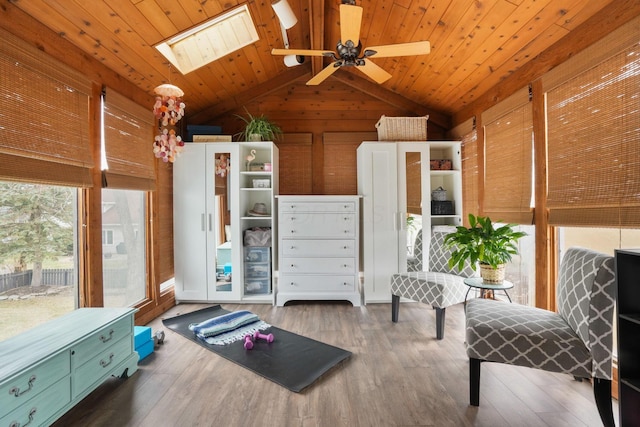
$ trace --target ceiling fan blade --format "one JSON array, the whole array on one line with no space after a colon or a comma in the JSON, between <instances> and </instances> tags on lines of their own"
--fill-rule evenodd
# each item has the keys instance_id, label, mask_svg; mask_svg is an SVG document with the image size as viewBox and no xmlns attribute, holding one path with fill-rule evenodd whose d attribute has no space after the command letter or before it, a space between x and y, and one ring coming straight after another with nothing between
<instances>
[{"instance_id":1,"label":"ceiling fan blade","mask_svg":"<svg viewBox=\"0 0 640 427\"><path fill-rule=\"evenodd\" d=\"M377 46L367 47L364 51L364 56L369 57L381 58L382 57L409 56L426 54L430 53L430 41L420 41L418 42L414 42ZM376 53L367 53L372 51Z\"/></svg>"},{"instance_id":2,"label":"ceiling fan blade","mask_svg":"<svg viewBox=\"0 0 640 427\"><path fill-rule=\"evenodd\" d=\"M380 84L388 80L392 75L371 61L366 59L365 60L365 65L361 66L358 66L355 68L361 71L377 83Z\"/></svg>"},{"instance_id":3,"label":"ceiling fan blade","mask_svg":"<svg viewBox=\"0 0 640 427\"><path fill-rule=\"evenodd\" d=\"M333 56L335 52L329 51L318 50L296 49L277 49L273 48L271 53L274 55L288 55L311 56Z\"/></svg>"},{"instance_id":4,"label":"ceiling fan blade","mask_svg":"<svg viewBox=\"0 0 640 427\"><path fill-rule=\"evenodd\" d=\"M307 81L306 85L318 85L323 82L323 81L334 73L339 68L334 65L336 63L331 63L323 69L317 74L308 81Z\"/></svg>"},{"instance_id":5,"label":"ceiling fan blade","mask_svg":"<svg viewBox=\"0 0 640 427\"><path fill-rule=\"evenodd\" d=\"M351 40L356 46L358 45L361 25L363 11L362 7L352 5L342 4L340 6L340 19L341 41L342 44L346 44L347 40Z\"/></svg>"}]
</instances>

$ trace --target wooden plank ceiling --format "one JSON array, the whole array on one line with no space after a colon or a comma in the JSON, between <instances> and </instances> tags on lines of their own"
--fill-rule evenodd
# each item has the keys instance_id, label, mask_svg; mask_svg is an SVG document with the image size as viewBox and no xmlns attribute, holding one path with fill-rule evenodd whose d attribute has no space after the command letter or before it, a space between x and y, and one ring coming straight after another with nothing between
<instances>
[{"instance_id":1,"label":"wooden plank ceiling","mask_svg":"<svg viewBox=\"0 0 640 427\"><path fill-rule=\"evenodd\" d=\"M431 55L371 59L393 76L378 89L397 99L402 99L448 115L460 110L497 84L615 0L355 0L364 10L360 37L363 47L424 40L431 41ZM243 3L236 0L13 0L12 3L150 94L155 86L168 81L182 87L188 100L188 118L191 123L204 123L239 107L248 99L255 99L295 80L306 81L331 61L323 58L308 59L301 66L289 68L284 65L283 58L270 55L271 48L284 48L280 25L269 0L252 0L247 3L260 37L259 41L191 73L180 75L154 47L158 43ZM288 0L299 22L287 32L291 48L334 50L340 37L339 8L340 0ZM376 84L358 71L343 67L326 80L338 79L364 91Z\"/></svg>"}]
</instances>

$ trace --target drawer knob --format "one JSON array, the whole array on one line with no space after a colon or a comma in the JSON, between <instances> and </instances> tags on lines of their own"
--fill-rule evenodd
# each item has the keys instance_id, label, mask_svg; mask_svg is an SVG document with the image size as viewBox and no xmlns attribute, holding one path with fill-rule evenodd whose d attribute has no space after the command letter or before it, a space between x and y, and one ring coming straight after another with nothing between
<instances>
[{"instance_id":1,"label":"drawer knob","mask_svg":"<svg viewBox=\"0 0 640 427\"><path fill-rule=\"evenodd\" d=\"M295 246L291 246L290 248L291 250L295 249Z\"/></svg>"},{"instance_id":2,"label":"drawer knob","mask_svg":"<svg viewBox=\"0 0 640 427\"><path fill-rule=\"evenodd\" d=\"M34 383L36 379L36 375L32 375L29 379L28 384L28 388L20 392L20 388L15 386L13 387L9 390L9 394L16 396L14 397L18 397L29 391L33 388Z\"/></svg>"},{"instance_id":3,"label":"drawer knob","mask_svg":"<svg viewBox=\"0 0 640 427\"><path fill-rule=\"evenodd\" d=\"M349 283L347 282L343 282L343 286L349 286Z\"/></svg>"},{"instance_id":4,"label":"drawer knob","mask_svg":"<svg viewBox=\"0 0 640 427\"><path fill-rule=\"evenodd\" d=\"M33 422L36 411L37 413L37 409L38 408L34 407L30 410L29 415L29 421L24 424L22 424L17 421L13 421L8 425L11 427L25 427L29 425Z\"/></svg>"},{"instance_id":5,"label":"drawer knob","mask_svg":"<svg viewBox=\"0 0 640 427\"><path fill-rule=\"evenodd\" d=\"M291 268L295 268L295 265L293 264L290 265Z\"/></svg>"},{"instance_id":6,"label":"drawer knob","mask_svg":"<svg viewBox=\"0 0 640 427\"><path fill-rule=\"evenodd\" d=\"M295 221L296 219L296 217L292 217L291 216L290 221Z\"/></svg>"},{"instance_id":7,"label":"drawer knob","mask_svg":"<svg viewBox=\"0 0 640 427\"><path fill-rule=\"evenodd\" d=\"M346 249L344 250L348 249L348 246L344 246L343 249Z\"/></svg>"},{"instance_id":8,"label":"drawer knob","mask_svg":"<svg viewBox=\"0 0 640 427\"><path fill-rule=\"evenodd\" d=\"M100 366L104 368L112 363L114 356L113 352L112 354L111 352L107 360L100 360Z\"/></svg>"},{"instance_id":9,"label":"drawer knob","mask_svg":"<svg viewBox=\"0 0 640 427\"><path fill-rule=\"evenodd\" d=\"M290 286L295 286L295 283L294 282L290 282Z\"/></svg>"},{"instance_id":10,"label":"drawer knob","mask_svg":"<svg viewBox=\"0 0 640 427\"><path fill-rule=\"evenodd\" d=\"M101 334L99 338L101 342L105 343L109 341L113 338L114 331L112 328L109 332L108 336L102 335Z\"/></svg>"},{"instance_id":11,"label":"drawer knob","mask_svg":"<svg viewBox=\"0 0 640 427\"><path fill-rule=\"evenodd\" d=\"M291 230L291 233L294 234L295 232L295 230Z\"/></svg>"}]
</instances>

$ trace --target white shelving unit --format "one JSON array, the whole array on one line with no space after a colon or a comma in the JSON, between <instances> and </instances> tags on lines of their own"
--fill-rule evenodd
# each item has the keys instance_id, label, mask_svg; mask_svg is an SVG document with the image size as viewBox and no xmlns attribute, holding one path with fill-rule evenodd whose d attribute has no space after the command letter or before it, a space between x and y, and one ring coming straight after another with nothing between
<instances>
[{"instance_id":1,"label":"white shelving unit","mask_svg":"<svg viewBox=\"0 0 640 427\"><path fill-rule=\"evenodd\" d=\"M407 256L417 230L408 224L408 216L419 219L418 224L423 229L423 241L429 241L429 231L432 225L462 225L462 186L460 141L415 141L390 142L372 141L363 143L357 148L358 191L362 198L362 259L364 280L363 289L365 303L387 303L391 301L390 274L407 271ZM431 215L431 192L440 187L447 191L447 200L453 202L454 211L450 215ZM452 168L448 170L431 170L429 162L433 160L450 160ZM428 250L423 250L423 265L428 266Z\"/></svg>"},{"instance_id":2,"label":"white shelving unit","mask_svg":"<svg viewBox=\"0 0 640 427\"><path fill-rule=\"evenodd\" d=\"M212 302L257 302L274 303L272 254L269 258L270 272L261 282L261 289L256 289L255 276L250 275L251 283L245 281L245 260L244 231L256 227L271 228L271 255L276 249L276 223L273 218L276 213L275 196L278 190L278 150L273 142L240 142L236 143L187 143L183 152L174 164L174 230L175 292L177 301ZM257 204L266 210L265 216L249 214ZM252 152L255 157L249 164L247 158Z\"/></svg>"}]
</instances>

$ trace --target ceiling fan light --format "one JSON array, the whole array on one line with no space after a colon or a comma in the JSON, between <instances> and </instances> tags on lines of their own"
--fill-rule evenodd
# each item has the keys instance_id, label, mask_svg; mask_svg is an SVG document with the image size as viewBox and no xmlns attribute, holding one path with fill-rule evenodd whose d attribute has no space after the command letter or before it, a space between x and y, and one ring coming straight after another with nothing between
<instances>
[{"instance_id":1,"label":"ceiling fan light","mask_svg":"<svg viewBox=\"0 0 640 427\"><path fill-rule=\"evenodd\" d=\"M275 12L279 19L281 24L285 29L289 29L294 26L297 22L297 18L294 13L287 1L288 0L277 0L271 4Z\"/></svg>"},{"instance_id":2,"label":"ceiling fan light","mask_svg":"<svg viewBox=\"0 0 640 427\"><path fill-rule=\"evenodd\" d=\"M287 67L292 67L297 66L303 63L304 63L305 58L304 56L296 55L287 55L285 56L284 57L284 62Z\"/></svg>"}]
</instances>

